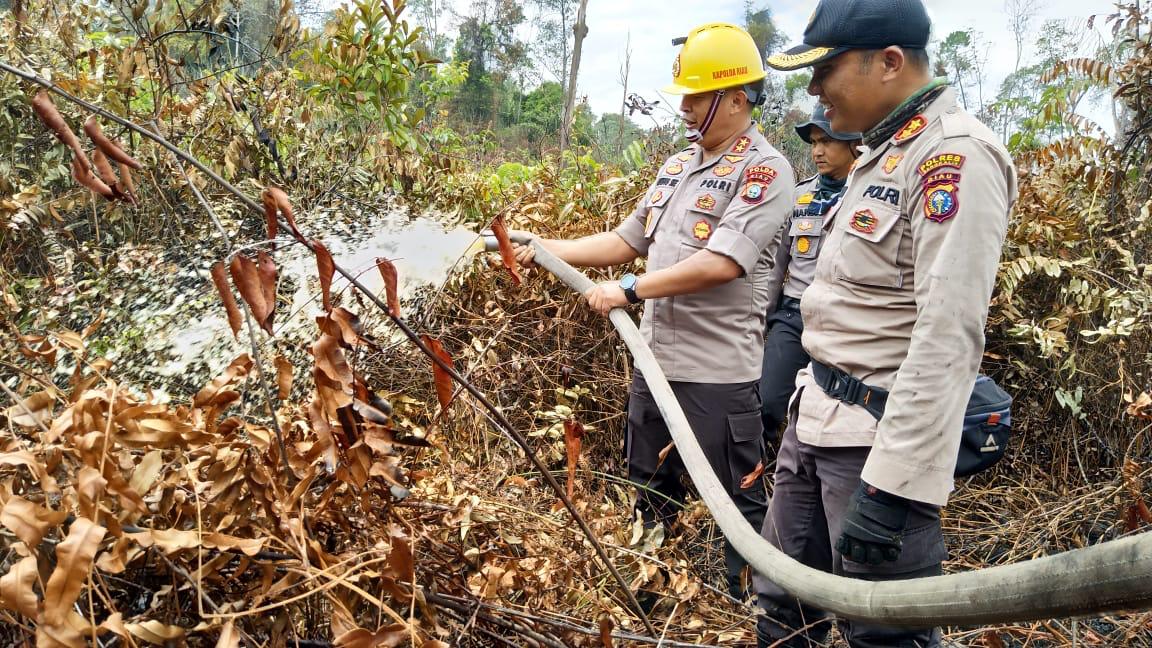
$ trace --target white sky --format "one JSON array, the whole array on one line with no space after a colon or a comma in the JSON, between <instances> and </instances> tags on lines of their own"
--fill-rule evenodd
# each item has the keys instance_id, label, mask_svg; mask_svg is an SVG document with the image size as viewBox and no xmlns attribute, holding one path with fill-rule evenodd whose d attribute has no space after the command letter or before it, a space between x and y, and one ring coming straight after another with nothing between
<instances>
[{"instance_id":1,"label":"white sky","mask_svg":"<svg viewBox=\"0 0 1152 648\"><path fill-rule=\"evenodd\" d=\"M585 96L596 114L619 111L623 97L620 72L628 42L631 50L630 91L638 93L647 100L662 99L662 108L675 97L659 97L657 90L670 81L672 62L678 49L670 44L672 38L686 35L695 25L719 21L743 24L744 0L708 0L697 2L678 0L589 0L587 21L590 32L585 40L578 84L580 93ZM1003 78L1012 71L1015 61L1015 44L1009 28L1003 0L925 0L933 20L934 40L956 30L970 28L976 29L990 46L984 90L985 97L994 96ZM1046 19L1067 20L1078 31L1085 33L1084 44L1086 53L1104 40L1105 16L1115 9L1110 0L1038 0L1040 8L1032 25L1032 41L1039 35L1039 28ZM778 26L788 37L789 45L800 44L806 23L817 1L754 0L754 7L769 6ZM529 20L522 37L531 42L534 30L530 20L536 10L526 7ZM460 13L466 13L471 0L452 0ZM1099 14L1092 31L1087 31L1087 18L1093 14ZM1089 111L1095 117L1108 114L1106 108ZM658 116L663 122L672 119L671 113L663 112ZM650 126L650 119L637 116L638 124ZM325 4L336 6L342 0L324 0ZM1031 62L1026 48L1024 65Z\"/></svg>"}]
</instances>

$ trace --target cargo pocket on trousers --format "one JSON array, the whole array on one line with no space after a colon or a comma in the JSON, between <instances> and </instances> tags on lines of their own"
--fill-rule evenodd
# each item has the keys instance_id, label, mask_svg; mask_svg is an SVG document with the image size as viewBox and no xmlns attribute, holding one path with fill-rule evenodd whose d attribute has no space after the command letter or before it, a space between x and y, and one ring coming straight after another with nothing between
<instances>
[{"instance_id":1,"label":"cargo pocket on trousers","mask_svg":"<svg viewBox=\"0 0 1152 648\"><path fill-rule=\"evenodd\" d=\"M741 488L741 482L756 469L762 458L763 448L763 425L760 411L727 415L727 422L730 441L729 462L731 493L762 486L759 478L747 488Z\"/></svg>"}]
</instances>

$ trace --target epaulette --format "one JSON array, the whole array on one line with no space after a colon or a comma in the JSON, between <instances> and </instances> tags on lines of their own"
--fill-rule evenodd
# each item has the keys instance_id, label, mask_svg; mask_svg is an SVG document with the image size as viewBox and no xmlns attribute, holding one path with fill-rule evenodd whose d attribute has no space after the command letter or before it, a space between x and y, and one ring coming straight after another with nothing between
<instances>
[{"instance_id":1,"label":"epaulette","mask_svg":"<svg viewBox=\"0 0 1152 648\"><path fill-rule=\"evenodd\" d=\"M972 134L969 120L967 119L965 114L958 110L954 110L943 113L940 118L943 139L966 137Z\"/></svg>"}]
</instances>

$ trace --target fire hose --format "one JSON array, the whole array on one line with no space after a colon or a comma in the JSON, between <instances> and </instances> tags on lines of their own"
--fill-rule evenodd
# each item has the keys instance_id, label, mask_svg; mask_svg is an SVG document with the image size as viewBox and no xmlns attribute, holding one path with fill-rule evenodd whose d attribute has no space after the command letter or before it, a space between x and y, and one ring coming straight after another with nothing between
<instances>
[{"instance_id":1,"label":"fire hose","mask_svg":"<svg viewBox=\"0 0 1152 648\"><path fill-rule=\"evenodd\" d=\"M1152 534L1144 533L1062 553L1011 564L946 575L906 580L874 582L834 575L804 565L774 547L745 520L711 468L658 363L627 311L613 308L608 317L634 358L635 368L643 375L699 494L726 538L753 568L802 601L846 618L913 627L941 625L973 625L1099 614L1152 606ZM592 281L528 236L514 232L512 239L535 248L535 262L580 294L594 285ZM485 249L497 250L495 236L485 236Z\"/></svg>"}]
</instances>

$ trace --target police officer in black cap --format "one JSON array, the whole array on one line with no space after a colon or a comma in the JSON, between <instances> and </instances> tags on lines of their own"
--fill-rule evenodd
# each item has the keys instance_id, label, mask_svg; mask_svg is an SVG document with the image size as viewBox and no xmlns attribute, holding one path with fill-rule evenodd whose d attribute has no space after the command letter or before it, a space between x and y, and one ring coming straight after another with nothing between
<instances>
[{"instance_id":1,"label":"police officer in black cap","mask_svg":"<svg viewBox=\"0 0 1152 648\"><path fill-rule=\"evenodd\" d=\"M1016 197L1016 176L1010 157L993 132L963 110L945 79L932 79L926 51L931 24L921 0L821 0L798 47L768 58L769 66L784 70L813 67L808 93L817 96L834 131L863 133L863 143L841 198L830 213L812 283L802 295L803 345L812 360L799 374L777 460L774 491L762 535L786 553L810 566L846 576L871 580L901 580L940 574L945 552L939 514L953 487L964 412L982 358L985 326L1009 210ZM822 611L806 605L773 584L768 573L755 578L762 615L756 627L761 646L820 646L832 624ZM840 630L852 648L902 648L939 646L938 628L898 628L861 621L843 621Z\"/></svg>"},{"instance_id":2,"label":"police officer in black cap","mask_svg":"<svg viewBox=\"0 0 1152 648\"><path fill-rule=\"evenodd\" d=\"M810 360L801 343L803 325L800 307L802 293L812 281L830 211L842 195L847 177L857 155L856 148L861 138L860 132L844 133L833 130L825 116L823 106L817 103L809 120L795 127L796 134L811 147L812 158L818 173L798 182L794 194L794 210L778 237L770 289L774 302L770 304L760 387L766 447L776 447L780 428L786 417L788 401L794 390L796 375Z\"/></svg>"}]
</instances>

